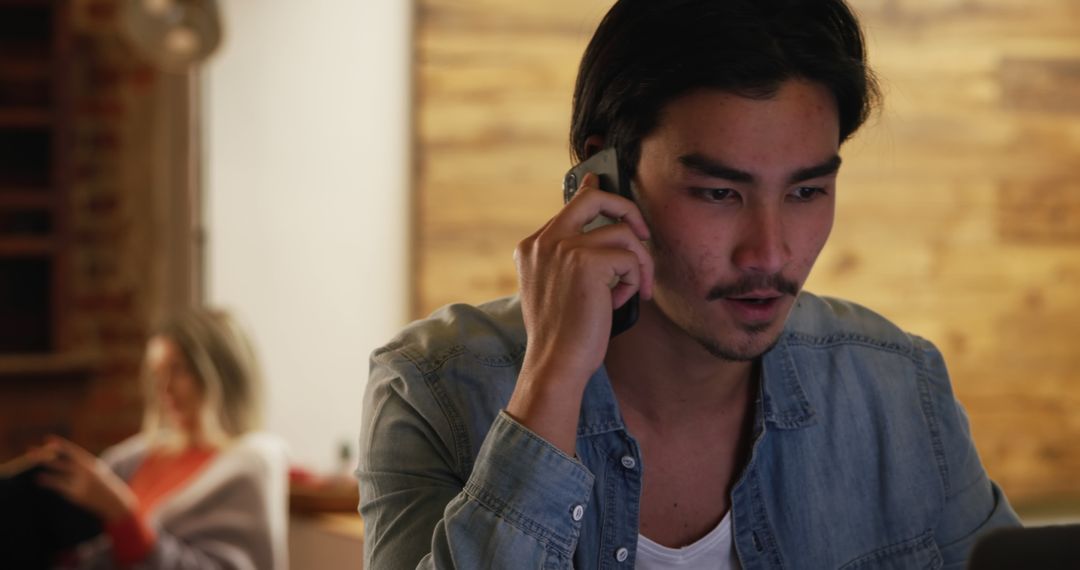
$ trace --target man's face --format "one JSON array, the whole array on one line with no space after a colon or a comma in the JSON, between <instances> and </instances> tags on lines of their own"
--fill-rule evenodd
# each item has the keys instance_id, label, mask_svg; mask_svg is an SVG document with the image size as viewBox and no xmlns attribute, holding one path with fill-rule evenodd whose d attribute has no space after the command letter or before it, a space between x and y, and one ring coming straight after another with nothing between
<instances>
[{"instance_id":1,"label":"man's face","mask_svg":"<svg viewBox=\"0 0 1080 570\"><path fill-rule=\"evenodd\" d=\"M839 130L836 106L825 86L790 79L770 99L756 100L716 90L698 90L673 101L662 111L658 127L643 140L637 174L638 199L652 231L650 246L656 265L654 302L642 304L643 318L655 319L676 334L685 334L715 356L733 360L748 360L760 356L776 342L796 297L828 237L833 223L836 173L839 166Z\"/></svg>"}]
</instances>

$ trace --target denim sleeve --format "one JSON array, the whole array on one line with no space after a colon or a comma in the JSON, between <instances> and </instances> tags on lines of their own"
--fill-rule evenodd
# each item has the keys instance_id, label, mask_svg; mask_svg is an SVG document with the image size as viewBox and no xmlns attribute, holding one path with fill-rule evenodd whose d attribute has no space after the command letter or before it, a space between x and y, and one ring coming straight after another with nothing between
<instances>
[{"instance_id":1,"label":"denim sleeve","mask_svg":"<svg viewBox=\"0 0 1080 570\"><path fill-rule=\"evenodd\" d=\"M988 531L1001 527L1019 526L1020 522L1002 491L987 475L976 450L965 411L953 393L944 361L939 351L928 341L917 339L923 364L923 396L937 461L942 476L946 499L942 513L934 532L944 561L944 568L962 570L976 541Z\"/></svg>"},{"instance_id":2,"label":"denim sleeve","mask_svg":"<svg viewBox=\"0 0 1080 570\"><path fill-rule=\"evenodd\" d=\"M580 530L583 509L588 504L594 477L582 464L512 420L504 411L495 418L468 473L468 451L450 426L445 403L437 400L422 378L413 383L391 367L374 364L364 407L364 425L358 474L361 498L360 511L365 524L364 568L569 568Z\"/></svg>"}]
</instances>

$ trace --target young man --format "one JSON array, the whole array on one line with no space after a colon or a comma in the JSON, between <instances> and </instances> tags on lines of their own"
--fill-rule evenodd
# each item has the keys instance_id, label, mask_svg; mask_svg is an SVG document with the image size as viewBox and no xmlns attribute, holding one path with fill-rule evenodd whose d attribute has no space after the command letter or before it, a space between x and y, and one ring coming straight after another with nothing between
<instances>
[{"instance_id":1,"label":"young man","mask_svg":"<svg viewBox=\"0 0 1080 570\"><path fill-rule=\"evenodd\" d=\"M840 145L862 124L876 96L857 21L842 0L619 0L602 22L584 55L575 92L571 142L578 159L612 146L633 184L633 201L599 190L592 174L562 212L518 245L519 296L476 307L453 305L412 326L375 354L365 405L359 475L367 568L942 568L961 568L976 537L990 528L1017 524L1017 517L982 468L938 350L860 306L800 291L832 228ZM611 338L612 311L640 294L640 318L628 331ZM582 228L601 214L622 222L584 233Z\"/></svg>"}]
</instances>

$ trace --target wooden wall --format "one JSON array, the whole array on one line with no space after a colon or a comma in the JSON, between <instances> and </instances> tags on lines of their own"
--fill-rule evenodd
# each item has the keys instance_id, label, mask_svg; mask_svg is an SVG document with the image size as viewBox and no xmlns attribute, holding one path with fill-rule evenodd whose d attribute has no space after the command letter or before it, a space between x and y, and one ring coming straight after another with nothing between
<instances>
[{"instance_id":1,"label":"wooden wall","mask_svg":"<svg viewBox=\"0 0 1080 570\"><path fill-rule=\"evenodd\" d=\"M1080 4L1072 0L1048 0L1035 6L1025 0L852 0L867 28L872 60L886 93L884 112L845 146L836 228L807 288L861 302L937 343L947 358L957 392L966 405L986 467L1019 504L1080 491L1080 391L1073 389L1080 367ZM476 302L515 291L517 283L511 255L516 242L536 229L561 206L559 180L570 164L567 136L572 85L581 51L611 0L551 0L539 3L510 0L417 0L417 88L413 316L421 316L450 301Z\"/></svg>"}]
</instances>

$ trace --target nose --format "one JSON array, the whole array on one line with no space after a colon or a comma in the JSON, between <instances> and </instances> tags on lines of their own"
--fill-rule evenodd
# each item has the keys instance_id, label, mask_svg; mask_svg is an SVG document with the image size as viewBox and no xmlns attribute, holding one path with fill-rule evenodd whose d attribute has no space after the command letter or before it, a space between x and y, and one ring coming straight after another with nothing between
<instances>
[{"instance_id":1,"label":"nose","mask_svg":"<svg viewBox=\"0 0 1080 570\"><path fill-rule=\"evenodd\" d=\"M166 371L158 374L158 387L161 394L171 398L175 389L175 383L173 380L173 375L171 371Z\"/></svg>"},{"instance_id":2,"label":"nose","mask_svg":"<svg viewBox=\"0 0 1080 570\"><path fill-rule=\"evenodd\" d=\"M748 208L740 226L740 234L733 255L733 262L736 267L746 272L770 275L776 274L786 267L791 258L791 252L784 229L784 224L779 208L769 205L756 205Z\"/></svg>"}]
</instances>

